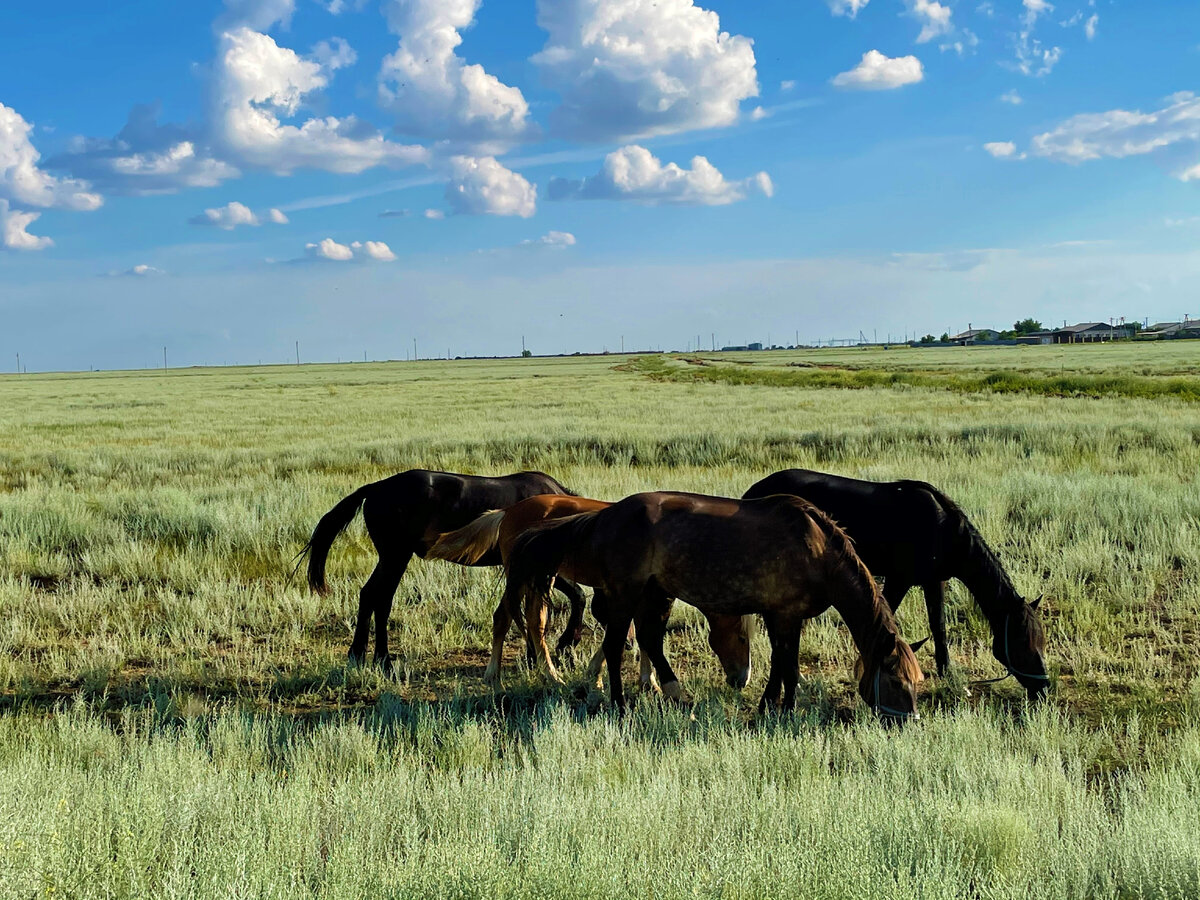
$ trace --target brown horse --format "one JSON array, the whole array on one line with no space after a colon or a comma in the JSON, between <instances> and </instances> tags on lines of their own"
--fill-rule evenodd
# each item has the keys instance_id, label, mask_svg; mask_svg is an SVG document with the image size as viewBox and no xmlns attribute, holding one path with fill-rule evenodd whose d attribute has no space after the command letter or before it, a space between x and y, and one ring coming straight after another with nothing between
<instances>
[{"instance_id":1,"label":"brown horse","mask_svg":"<svg viewBox=\"0 0 1200 900\"><path fill-rule=\"evenodd\" d=\"M629 622L636 622L639 645L652 658L665 694L676 679L662 651L664 628L671 597L680 598L704 612L731 615L759 614L764 618L772 648L770 672L760 709L778 704L781 685L783 709L794 707L797 680L799 635L805 622L832 606L842 615L861 654L856 669L860 696L880 715L898 720L917 715L915 685L924 679L911 648L899 637L897 626L874 581L844 533L823 512L800 498L788 495L741 501L684 493L656 492L632 495L606 509L543 523L520 534L510 551L507 572L510 587L547 592L555 573L561 570L604 591L611 607L604 643L614 706L625 707L619 669Z\"/></svg>"},{"instance_id":2,"label":"brown horse","mask_svg":"<svg viewBox=\"0 0 1200 900\"><path fill-rule=\"evenodd\" d=\"M506 564L513 545L522 532L542 522L609 508L611 503L577 496L541 495L523 500L505 509L488 512L462 528L442 535L426 554L426 558L447 560L469 565L498 550ZM751 669L748 617L714 614L710 616L709 644L720 660L730 685L739 689L747 683ZM546 608L541 594L535 594L525 608L523 632L531 660L537 659L552 680L559 680L545 640ZM486 683L498 685L504 639L513 620L521 626L520 607L522 598L514 596L507 589L494 613L492 655L483 677ZM597 650L588 668L588 678L598 678L604 656L602 647ZM601 591L593 601L593 612L601 621L607 618L607 602ZM650 686L650 658L643 652L641 679L644 688ZM566 632L573 631L570 623Z\"/></svg>"},{"instance_id":3,"label":"brown horse","mask_svg":"<svg viewBox=\"0 0 1200 900\"><path fill-rule=\"evenodd\" d=\"M495 478L415 469L358 488L321 518L303 552L308 553L308 583L318 594L327 592L325 565L332 543L362 509L367 530L378 555L377 566L360 592L359 610L349 653L350 662L359 663L365 656L372 616L375 620L375 662L386 670L391 667L387 630L395 592L413 554L423 559L440 534L464 526L488 510L508 506L532 495L571 493L551 476L533 470ZM560 644L578 642L585 601L582 591L567 579L559 579L556 587L569 598L575 631L565 633ZM492 566L502 563L498 552L477 558L471 565Z\"/></svg>"}]
</instances>

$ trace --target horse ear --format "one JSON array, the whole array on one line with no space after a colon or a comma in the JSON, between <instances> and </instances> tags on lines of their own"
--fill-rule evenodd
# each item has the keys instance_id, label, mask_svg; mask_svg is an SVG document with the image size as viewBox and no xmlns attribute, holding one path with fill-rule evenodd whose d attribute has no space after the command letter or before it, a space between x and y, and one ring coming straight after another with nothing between
<instances>
[{"instance_id":1,"label":"horse ear","mask_svg":"<svg viewBox=\"0 0 1200 900\"><path fill-rule=\"evenodd\" d=\"M929 635L927 637L909 645L910 648L914 654L929 640Z\"/></svg>"},{"instance_id":2,"label":"horse ear","mask_svg":"<svg viewBox=\"0 0 1200 900\"><path fill-rule=\"evenodd\" d=\"M1039 606L1042 601L1044 595L1040 595L1040 596L1029 604L1032 610L1037 610Z\"/></svg>"}]
</instances>

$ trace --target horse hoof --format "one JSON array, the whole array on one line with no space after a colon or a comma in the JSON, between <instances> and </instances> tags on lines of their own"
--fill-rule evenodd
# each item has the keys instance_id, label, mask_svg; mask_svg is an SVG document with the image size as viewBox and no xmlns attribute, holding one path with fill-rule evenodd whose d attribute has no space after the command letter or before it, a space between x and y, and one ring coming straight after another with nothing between
<instances>
[{"instance_id":1,"label":"horse hoof","mask_svg":"<svg viewBox=\"0 0 1200 900\"><path fill-rule=\"evenodd\" d=\"M374 659L375 664L379 667L382 673L386 676L393 675L394 666L392 655L388 654L381 656L376 656Z\"/></svg>"},{"instance_id":2,"label":"horse hoof","mask_svg":"<svg viewBox=\"0 0 1200 900\"><path fill-rule=\"evenodd\" d=\"M675 702L683 704L691 704L693 700L690 694L682 685L679 681L672 681L662 686L662 692L664 697Z\"/></svg>"}]
</instances>

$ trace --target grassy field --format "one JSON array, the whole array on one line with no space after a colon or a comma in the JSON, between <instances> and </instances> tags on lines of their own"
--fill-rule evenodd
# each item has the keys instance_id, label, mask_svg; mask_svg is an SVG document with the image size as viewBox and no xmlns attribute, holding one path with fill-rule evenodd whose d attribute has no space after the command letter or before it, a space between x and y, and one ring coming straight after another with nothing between
<instances>
[{"instance_id":1,"label":"grassy field","mask_svg":"<svg viewBox=\"0 0 1200 900\"><path fill-rule=\"evenodd\" d=\"M667 357L465 361L0 377L0 896L493 897L597 896L714 897L1197 897L1200 884L1200 344L800 351ZM825 615L803 639L801 707L793 717L757 719L768 647L756 638L754 679L742 695L725 688L696 615L680 607L668 648L697 702L685 711L645 696L624 720L526 672L511 641L504 694L494 696L482 686L498 574L415 561L401 586L391 621L396 678L344 667L353 611L374 554L358 524L333 547L329 597L312 597L289 573L318 516L359 485L414 466L483 473L542 468L582 494L608 499L655 487L738 495L763 475L793 465L865 477L928 479L956 498L995 547L1025 596L1045 595L1049 663L1059 682L1052 702L1030 710L1012 680L963 692L965 680L999 675L984 621L956 585L949 606L955 677L923 688L923 721L899 731L880 728L857 700L849 678L854 648L835 614ZM910 640L928 633L917 593L900 610ZM578 684L591 637L569 675Z\"/></svg>"}]
</instances>

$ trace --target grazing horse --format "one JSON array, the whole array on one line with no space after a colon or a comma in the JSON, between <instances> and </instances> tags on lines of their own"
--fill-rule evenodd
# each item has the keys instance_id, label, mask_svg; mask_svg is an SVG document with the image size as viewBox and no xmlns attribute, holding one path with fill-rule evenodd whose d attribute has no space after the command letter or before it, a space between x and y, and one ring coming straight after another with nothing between
<instances>
[{"instance_id":1,"label":"grazing horse","mask_svg":"<svg viewBox=\"0 0 1200 900\"><path fill-rule=\"evenodd\" d=\"M364 660L372 615L375 620L374 662L390 670L387 628L395 592L413 554L423 559L441 533L464 526L488 510L506 506L538 494L571 494L551 476L533 470L499 477L477 476L413 469L364 486L342 500L320 519L304 551L308 554L308 583L315 592L326 593L325 563L333 542L362 509L366 528L379 557L375 569L360 592L359 610L349 653L350 660L356 664ZM579 587L564 579L557 586L570 600L572 620L582 619L585 599ZM471 565L492 566L501 564L500 553L488 553L474 561Z\"/></svg>"},{"instance_id":2,"label":"grazing horse","mask_svg":"<svg viewBox=\"0 0 1200 900\"><path fill-rule=\"evenodd\" d=\"M442 535L426 554L426 558L447 560L472 566L487 554L498 550L506 565L513 545L520 533L541 522L608 508L612 503L575 496L541 495L523 500L505 509L488 512L462 528ZM720 660L730 685L739 689L747 683L751 672L749 623L746 618L715 613L710 616L709 644ZM492 655L483 677L485 683L498 685L504 640L513 620L521 627L520 597L514 597L507 589L494 613ZM559 680L545 640L546 609L539 594L525 608L523 631L531 661L537 659L552 680ZM593 615L606 624L608 604L601 590L593 600ZM588 672L590 678L598 678L604 655L601 647L593 657ZM649 657L643 652L641 680L644 688L650 685ZM577 633L581 623L571 619L562 637Z\"/></svg>"},{"instance_id":3,"label":"grazing horse","mask_svg":"<svg viewBox=\"0 0 1200 900\"><path fill-rule=\"evenodd\" d=\"M548 590L555 573L561 570L604 591L610 610L604 641L613 704L620 709L625 705L620 675L625 633L634 620L640 647L651 657L666 696L678 693L677 680L661 649L671 598L678 597L706 614L762 615L772 646L770 673L759 709L778 704L781 685L783 709L793 708L798 675L799 634L805 622L833 605L844 619L861 654L856 671L860 696L881 715L898 719L916 715L915 685L923 679L911 648L899 639L896 624L874 581L844 533L824 513L800 498L788 496L742 501L686 493L656 492L632 495L606 509L542 523L520 534L510 552L507 570L508 590Z\"/></svg>"},{"instance_id":4,"label":"grazing horse","mask_svg":"<svg viewBox=\"0 0 1200 900\"><path fill-rule=\"evenodd\" d=\"M800 469L788 469L773 474L754 484L744 495L745 499L784 493L799 496L823 510L847 532L863 562L875 576L884 579L883 594L893 612L913 585L921 585L925 597L939 675L944 675L949 665L944 606L944 580L954 577L965 583L993 630L993 655L1026 689L1031 699L1041 696L1051 685L1044 658L1044 634L1037 610L1040 598L1028 604L1018 593L998 558L965 514L949 497L927 483L909 480L878 483Z\"/></svg>"}]
</instances>

